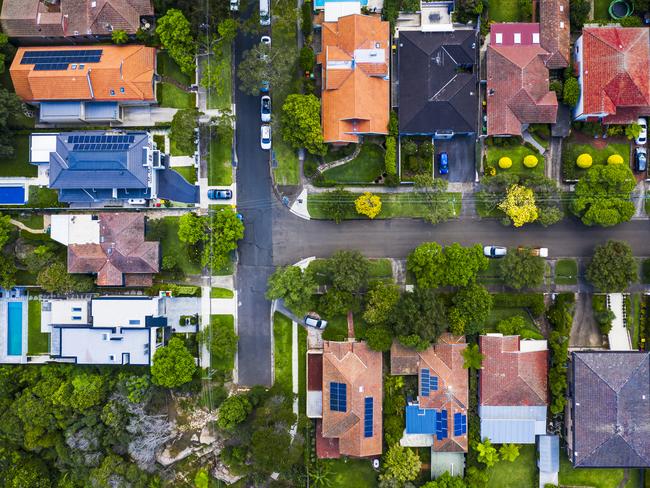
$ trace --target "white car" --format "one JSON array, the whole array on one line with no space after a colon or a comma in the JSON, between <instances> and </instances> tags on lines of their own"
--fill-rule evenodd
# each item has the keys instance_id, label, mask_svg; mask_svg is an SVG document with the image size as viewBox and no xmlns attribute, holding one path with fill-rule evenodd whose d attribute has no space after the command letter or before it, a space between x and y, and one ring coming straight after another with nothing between
<instances>
[{"instance_id":1,"label":"white car","mask_svg":"<svg viewBox=\"0 0 650 488\"><path fill-rule=\"evenodd\" d=\"M308 315L304 318L305 325L318 329L322 329L326 328L327 324L327 321Z\"/></svg>"},{"instance_id":2,"label":"white car","mask_svg":"<svg viewBox=\"0 0 650 488\"><path fill-rule=\"evenodd\" d=\"M271 43L271 38L272 37L264 35L266 36L262 36L260 40L262 44L269 45L270 47Z\"/></svg>"},{"instance_id":3,"label":"white car","mask_svg":"<svg viewBox=\"0 0 650 488\"><path fill-rule=\"evenodd\" d=\"M499 258L504 257L507 253L507 248L499 246L484 246L483 251L485 256L491 258Z\"/></svg>"},{"instance_id":4,"label":"white car","mask_svg":"<svg viewBox=\"0 0 650 488\"><path fill-rule=\"evenodd\" d=\"M261 127L261 139L260 137L261 148L264 150L270 150L272 146L271 141L271 126L268 124L263 124Z\"/></svg>"},{"instance_id":5,"label":"white car","mask_svg":"<svg viewBox=\"0 0 650 488\"><path fill-rule=\"evenodd\" d=\"M230 0L230 10L233 11L238 11L239 9L239 0Z\"/></svg>"},{"instance_id":6,"label":"white car","mask_svg":"<svg viewBox=\"0 0 650 488\"><path fill-rule=\"evenodd\" d=\"M261 105L260 109L261 115L261 122L270 122L271 118L271 97L267 95L261 96Z\"/></svg>"},{"instance_id":7,"label":"white car","mask_svg":"<svg viewBox=\"0 0 650 488\"><path fill-rule=\"evenodd\" d=\"M638 137L634 140L637 145L645 145L647 142L647 120L644 118L640 118L637 120L637 124L641 127L641 130Z\"/></svg>"}]
</instances>

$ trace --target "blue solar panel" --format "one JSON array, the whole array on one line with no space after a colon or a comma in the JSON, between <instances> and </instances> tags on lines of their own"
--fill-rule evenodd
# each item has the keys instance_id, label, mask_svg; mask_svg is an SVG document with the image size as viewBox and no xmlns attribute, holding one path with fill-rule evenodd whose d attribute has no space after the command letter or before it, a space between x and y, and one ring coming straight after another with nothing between
<instances>
[{"instance_id":1,"label":"blue solar panel","mask_svg":"<svg viewBox=\"0 0 650 488\"><path fill-rule=\"evenodd\" d=\"M467 432L467 417L464 413L462 416L461 414L461 430L462 434L466 434Z\"/></svg>"},{"instance_id":2,"label":"blue solar panel","mask_svg":"<svg viewBox=\"0 0 650 488\"><path fill-rule=\"evenodd\" d=\"M364 428L364 437L373 437L373 397L365 397L365 401Z\"/></svg>"},{"instance_id":3,"label":"blue solar panel","mask_svg":"<svg viewBox=\"0 0 650 488\"><path fill-rule=\"evenodd\" d=\"M437 376L434 376L430 377L430 390L435 391L439 390L438 389L438 378Z\"/></svg>"},{"instance_id":4,"label":"blue solar panel","mask_svg":"<svg viewBox=\"0 0 650 488\"><path fill-rule=\"evenodd\" d=\"M39 63L34 66L34 71L54 71L67 70L68 66L68 63Z\"/></svg>"},{"instance_id":5,"label":"blue solar panel","mask_svg":"<svg viewBox=\"0 0 650 488\"><path fill-rule=\"evenodd\" d=\"M346 411L347 395L347 385L343 383L331 382L330 385L330 410L335 411L344 412Z\"/></svg>"},{"instance_id":6,"label":"blue solar panel","mask_svg":"<svg viewBox=\"0 0 650 488\"><path fill-rule=\"evenodd\" d=\"M458 436L462 435L461 414L459 413L455 413L454 416L454 436Z\"/></svg>"},{"instance_id":7,"label":"blue solar panel","mask_svg":"<svg viewBox=\"0 0 650 488\"><path fill-rule=\"evenodd\" d=\"M429 369L423 368L421 371L421 395L424 396L429 396L430 391L429 388Z\"/></svg>"},{"instance_id":8,"label":"blue solar panel","mask_svg":"<svg viewBox=\"0 0 650 488\"><path fill-rule=\"evenodd\" d=\"M101 48L93 50L61 50L39 51L31 51L25 52L21 60L21 64L34 64L38 66L40 64L65 63L66 65L72 63L96 63L100 61L102 52ZM40 69L35 66L35 70Z\"/></svg>"},{"instance_id":9,"label":"blue solar panel","mask_svg":"<svg viewBox=\"0 0 650 488\"><path fill-rule=\"evenodd\" d=\"M438 440L442 440L447 438L448 434L448 414L447 410L442 410L436 414L436 435Z\"/></svg>"},{"instance_id":10,"label":"blue solar panel","mask_svg":"<svg viewBox=\"0 0 650 488\"><path fill-rule=\"evenodd\" d=\"M73 146L73 151L81 152L104 151L127 151L129 147L129 144L98 143L86 142L82 142L80 143L75 143Z\"/></svg>"}]
</instances>

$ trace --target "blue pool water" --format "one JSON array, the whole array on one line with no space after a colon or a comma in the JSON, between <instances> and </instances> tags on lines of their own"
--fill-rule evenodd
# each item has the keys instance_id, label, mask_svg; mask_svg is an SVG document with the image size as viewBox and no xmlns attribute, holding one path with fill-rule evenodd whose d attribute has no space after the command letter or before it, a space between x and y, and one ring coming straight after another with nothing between
<instances>
[{"instance_id":1,"label":"blue pool water","mask_svg":"<svg viewBox=\"0 0 650 488\"><path fill-rule=\"evenodd\" d=\"M0 204L14 204L23 205L25 202L25 188L21 186L17 187L0 187Z\"/></svg>"},{"instance_id":2,"label":"blue pool water","mask_svg":"<svg viewBox=\"0 0 650 488\"><path fill-rule=\"evenodd\" d=\"M8 348L7 355L22 355L22 302L8 302L8 329L7 338Z\"/></svg>"}]
</instances>

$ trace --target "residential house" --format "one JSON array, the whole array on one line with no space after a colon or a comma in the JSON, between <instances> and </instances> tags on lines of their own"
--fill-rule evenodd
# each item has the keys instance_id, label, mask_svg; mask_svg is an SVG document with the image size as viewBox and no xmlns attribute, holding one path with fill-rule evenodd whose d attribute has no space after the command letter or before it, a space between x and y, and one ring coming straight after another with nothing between
<instances>
[{"instance_id":1,"label":"residential house","mask_svg":"<svg viewBox=\"0 0 650 488\"><path fill-rule=\"evenodd\" d=\"M324 142L342 145L350 143L359 143L362 135L386 134L389 120L389 34L390 28L389 23L381 20L379 16L355 15L347 15L339 18L337 22L322 22L321 51L316 58L322 69L322 122Z\"/></svg>"},{"instance_id":2,"label":"residential house","mask_svg":"<svg viewBox=\"0 0 650 488\"><path fill-rule=\"evenodd\" d=\"M398 40L399 102L399 132L404 135L424 135L440 138L449 138L455 135L475 135L477 130L479 108L478 95L478 30L458 29L451 32L436 32L402 31Z\"/></svg>"},{"instance_id":3,"label":"residential house","mask_svg":"<svg viewBox=\"0 0 650 488\"><path fill-rule=\"evenodd\" d=\"M365 342L342 342L324 341L322 350L309 350L307 357L307 416L316 419L316 451L319 458L337 458L341 456L362 457L380 456L382 452L382 353L370 349Z\"/></svg>"},{"instance_id":4,"label":"residential house","mask_svg":"<svg viewBox=\"0 0 650 488\"><path fill-rule=\"evenodd\" d=\"M315 26L321 26L323 21L330 22L335 22L340 18L348 15L361 14L361 8L368 6L368 0L316 0L313 6L317 14L315 17Z\"/></svg>"},{"instance_id":5,"label":"residential house","mask_svg":"<svg viewBox=\"0 0 650 488\"><path fill-rule=\"evenodd\" d=\"M650 438L647 433L650 422L650 353L634 351L581 351L572 353L569 372L569 400L566 411L566 434L568 457L576 468L650 468Z\"/></svg>"},{"instance_id":6,"label":"residential house","mask_svg":"<svg viewBox=\"0 0 650 488\"><path fill-rule=\"evenodd\" d=\"M75 42L108 40L114 30L122 30L133 36L141 28L147 28L154 15L152 0L4 0L0 16L0 22L4 33L21 43L70 41Z\"/></svg>"},{"instance_id":7,"label":"residential house","mask_svg":"<svg viewBox=\"0 0 650 488\"><path fill-rule=\"evenodd\" d=\"M550 70L564 69L570 65L571 58L570 49L570 31L569 0L539 0L540 34L540 44L549 54L545 61L546 67Z\"/></svg>"},{"instance_id":8,"label":"residential house","mask_svg":"<svg viewBox=\"0 0 650 488\"><path fill-rule=\"evenodd\" d=\"M68 273L96 274L96 285L104 287L108 286L127 287L132 286L147 287L152 285L153 275L159 272L160 250L160 242L145 240L145 217L138 213L102 213L97 215L83 214L76 215L66 214L56 214L51 217L51 238L67 246Z\"/></svg>"},{"instance_id":9,"label":"residential house","mask_svg":"<svg viewBox=\"0 0 650 488\"><path fill-rule=\"evenodd\" d=\"M168 157L158 150L150 133L142 131L86 131L62 133L33 133L30 138L30 163L47 166L49 170L49 187L59 191L59 201L68 203L76 207L129 206L143 206L152 199L159 198L188 203L198 203L198 187L189 183L178 173L166 167Z\"/></svg>"},{"instance_id":10,"label":"residential house","mask_svg":"<svg viewBox=\"0 0 650 488\"><path fill-rule=\"evenodd\" d=\"M479 337L479 347L484 356L479 381L479 415L481 419L481 438L488 438L495 444L507 443L534 444L537 436L546 434L546 414L548 402L548 352L546 340L521 340L519 336L504 336L500 334L489 334Z\"/></svg>"},{"instance_id":11,"label":"residential house","mask_svg":"<svg viewBox=\"0 0 650 488\"><path fill-rule=\"evenodd\" d=\"M394 38L398 39L402 32L410 31L427 32L450 32L458 28L466 28L461 24L454 25L453 20L454 0L444 0L430 1L420 0L419 10L416 12L410 12L400 11L395 23Z\"/></svg>"},{"instance_id":12,"label":"residential house","mask_svg":"<svg viewBox=\"0 0 650 488\"><path fill-rule=\"evenodd\" d=\"M578 120L600 120L606 124L625 124L635 122L639 116L650 115L650 36L648 28L596 27L583 28L582 36L575 42L574 49L575 67L577 71L581 95L574 111L574 118Z\"/></svg>"},{"instance_id":13,"label":"residential house","mask_svg":"<svg viewBox=\"0 0 650 488\"><path fill-rule=\"evenodd\" d=\"M150 365L156 349L164 344L171 333L165 313L169 298L133 296L105 296L91 299L55 299L42 301L41 330L50 334L50 356L52 360L80 364L100 364L115 365L119 364Z\"/></svg>"},{"instance_id":14,"label":"residential house","mask_svg":"<svg viewBox=\"0 0 650 488\"><path fill-rule=\"evenodd\" d=\"M418 394L416 399L410 400L405 408L406 425L401 445L412 447L431 447L432 455L432 466L441 466L440 472L433 474L438 476L449 470L454 475L462 475L464 467L464 454L468 449L467 423L468 397L468 371L463 366L464 360L462 354L467 346L464 336L456 336L446 333L438 339L436 344L423 351L412 350L394 342L391 348L391 375L418 375Z\"/></svg>"},{"instance_id":15,"label":"residential house","mask_svg":"<svg viewBox=\"0 0 650 488\"><path fill-rule=\"evenodd\" d=\"M138 105L148 105L156 102L155 78L156 62L156 49L140 45L116 46L112 45L81 47L71 46L19 48L10 68L10 74L17 95L22 101L39 107L40 121L50 123L76 123L83 122L101 124L122 121L123 106Z\"/></svg>"}]
</instances>

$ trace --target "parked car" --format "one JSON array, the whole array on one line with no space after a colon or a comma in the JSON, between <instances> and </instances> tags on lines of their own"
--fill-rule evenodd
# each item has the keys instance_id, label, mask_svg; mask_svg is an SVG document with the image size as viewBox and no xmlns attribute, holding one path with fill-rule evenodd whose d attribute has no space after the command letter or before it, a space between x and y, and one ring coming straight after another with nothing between
<instances>
[{"instance_id":1,"label":"parked car","mask_svg":"<svg viewBox=\"0 0 650 488\"><path fill-rule=\"evenodd\" d=\"M230 10L233 11L238 11L239 9L239 0L230 0Z\"/></svg>"},{"instance_id":2,"label":"parked car","mask_svg":"<svg viewBox=\"0 0 650 488\"><path fill-rule=\"evenodd\" d=\"M268 93L270 88L270 82L268 81L263 81L261 87L260 86L260 91L263 93Z\"/></svg>"},{"instance_id":3,"label":"parked car","mask_svg":"<svg viewBox=\"0 0 650 488\"><path fill-rule=\"evenodd\" d=\"M523 252L527 250L531 255L535 256L544 257L544 258L548 257L548 248L543 247L533 248L527 248L523 246L519 246L517 250L519 252Z\"/></svg>"},{"instance_id":4,"label":"parked car","mask_svg":"<svg viewBox=\"0 0 650 488\"><path fill-rule=\"evenodd\" d=\"M637 120L637 124L641 127L641 130L638 137L634 140L637 145L645 145L647 142L647 122L646 118L640 118Z\"/></svg>"},{"instance_id":5,"label":"parked car","mask_svg":"<svg viewBox=\"0 0 650 488\"><path fill-rule=\"evenodd\" d=\"M271 24L270 5L270 0L259 0L259 12L260 24L266 26Z\"/></svg>"},{"instance_id":6,"label":"parked car","mask_svg":"<svg viewBox=\"0 0 650 488\"><path fill-rule=\"evenodd\" d=\"M215 200L227 200L232 198L232 191L228 189L209 189L207 195L208 199Z\"/></svg>"},{"instance_id":7,"label":"parked car","mask_svg":"<svg viewBox=\"0 0 650 488\"><path fill-rule=\"evenodd\" d=\"M271 126L268 124L263 124L261 127L261 136L260 140L261 144L261 148L264 150L270 150L272 145L271 142Z\"/></svg>"},{"instance_id":8,"label":"parked car","mask_svg":"<svg viewBox=\"0 0 650 488\"><path fill-rule=\"evenodd\" d=\"M260 40L262 44L269 45L270 47L271 43L271 37L267 35L263 36L262 36Z\"/></svg>"},{"instance_id":9,"label":"parked car","mask_svg":"<svg viewBox=\"0 0 650 488\"><path fill-rule=\"evenodd\" d=\"M448 174L448 156L446 152L442 152L441 154L440 152L439 163L439 173L442 175Z\"/></svg>"},{"instance_id":10,"label":"parked car","mask_svg":"<svg viewBox=\"0 0 650 488\"><path fill-rule=\"evenodd\" d=\"M265 95L261 97L261 122L270 122L271 118L271 96Z\"/></svg>"},{"instance_id":11,"label":"parked car","mask_svg":"<svg viewBox=\"0 0 650 488\"><path fill-rule=\"evenodd\" d=\"M310 315L306 315L304 318L305 325L318 329L322 329L326 328L327 324L327 321L314 317Z\"/></svg>"},{"instance_id":12,"label":"parked car","mask_svg":"<svg viewBox=\"0 0 650 488\"><path fill-rule=\"evenodd\" d=\"M647 153L645 148L641 147L637 147L635 151L635 170L638 172L643 172L647 171Z\"/></svg>"},{"instance_id":13,"label":"parked car","mask_svg":"<svg viewBox=\"0 0 650 488\"><path fill-rule=\"evenodd\" d=\"M485 256L492 258L499 258L504 257L507 253L507 248L501 246L497 246L491 245L493 246L484 246L483 251Z\"/></svg>"}]
</instances>

